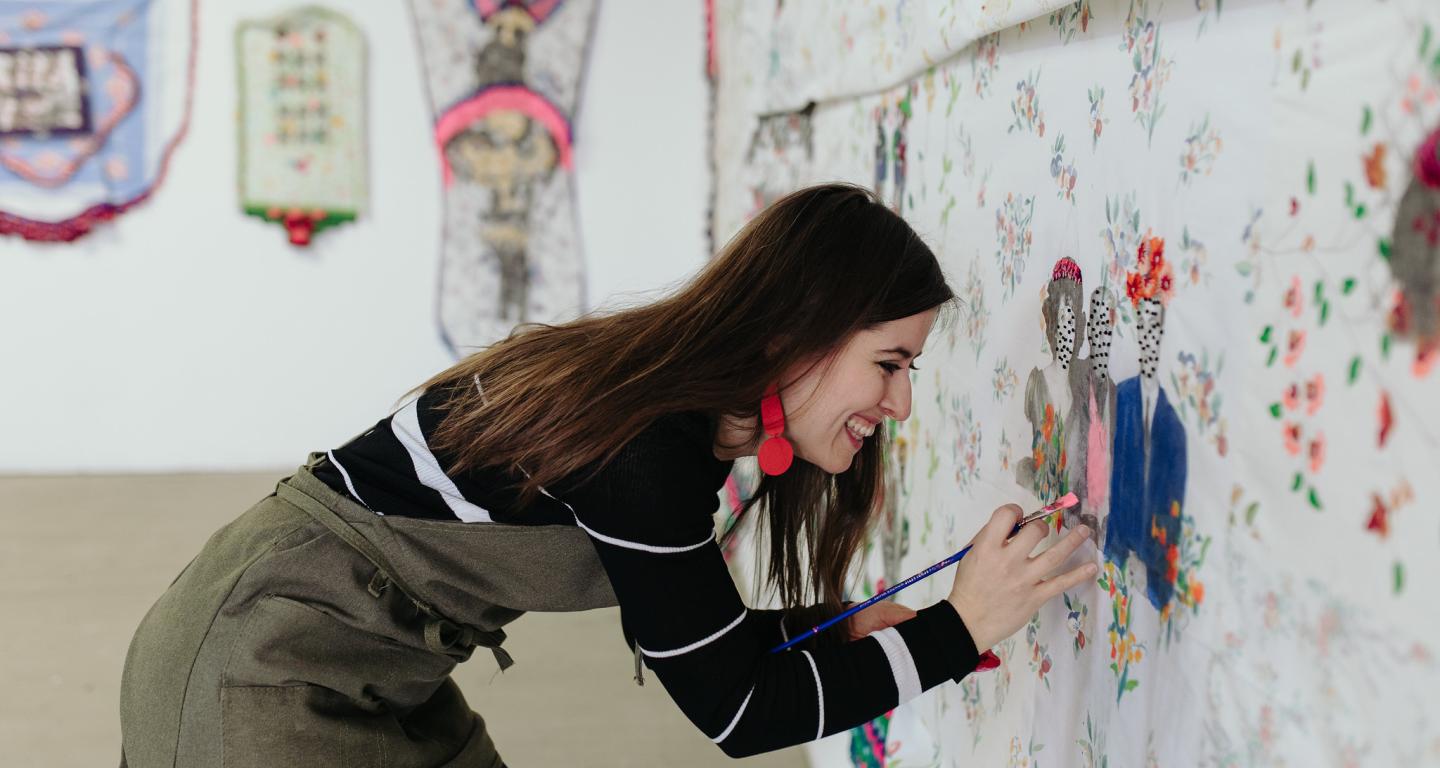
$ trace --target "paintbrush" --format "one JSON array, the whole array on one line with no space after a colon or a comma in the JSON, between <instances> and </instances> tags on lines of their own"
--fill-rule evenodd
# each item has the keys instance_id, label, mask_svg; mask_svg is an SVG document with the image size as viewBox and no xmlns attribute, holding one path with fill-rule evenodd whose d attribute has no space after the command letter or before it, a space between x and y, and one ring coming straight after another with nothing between
<instances>
[{"instance_id":1,"label":"paintbrush","mask_svg":"<svg viewBox=\"0 0 1440 768\"><path fill-rule=\"evenodd\" d=\"M855 604L838 615L771 649L772 653L782 651L813 636L856 613L928 577L963 558L973 548L973 542L954 554L916 574L886 589L880 593L860 603ZM1007 537L1013 537L1024 525L1049 516L1078 504L1078 497L1072 492L1026 516L1014 527Z\"/></svg>"}]
</instances>

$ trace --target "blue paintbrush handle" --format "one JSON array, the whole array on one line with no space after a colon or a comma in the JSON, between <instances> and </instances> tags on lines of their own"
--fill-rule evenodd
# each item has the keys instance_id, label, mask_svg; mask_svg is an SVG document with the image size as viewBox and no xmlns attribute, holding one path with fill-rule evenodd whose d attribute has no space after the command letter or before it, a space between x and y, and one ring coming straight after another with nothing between
<instances>
[{"instance_id":1,"label":"blue paintbrush handle","mask_svg":"<svg viewBox=\"0 0 1440 768\"><path fill-rule=\"evenodd\" d=\"M973 543L954 554L872 597L847 609L838 615L771 649L771 653L780 652L811 637L856 613L928 577L963 558L972 549ZM1023 518L1008 535L1012 537L1025 525L1035 520L1040 519L1077 503L1073 494L1067 494L1065 498Z\"/></svg>"},{"instance_id":2,"label":"blue paintbrush handle","mask_svg":"<svg viewBox=\"0 0 1440 768\"><path fill-rule=\"evenodd\" d=\"M922 571L892 586L872 597L847 609L838 615L807 631L773 648L772 653L781 651L803 641L825 629L923 579L960 560L969 552L973 544Z\"/></svg>"}]
</instances>

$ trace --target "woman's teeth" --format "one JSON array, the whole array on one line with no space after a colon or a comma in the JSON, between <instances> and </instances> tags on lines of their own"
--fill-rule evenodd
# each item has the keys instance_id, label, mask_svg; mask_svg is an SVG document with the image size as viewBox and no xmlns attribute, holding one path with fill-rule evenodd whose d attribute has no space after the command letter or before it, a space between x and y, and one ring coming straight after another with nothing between
<instances>
[{"instance_id":1,"label":"woman's teeth","mask_svg":"<svg viewBox=\"0 0 1440 768\"><path fill-rule=\"evenodd\" d=\"M876 426L859 419L853 417L846 422L846 427L848 432L859 441L863 442L864 439L872 435Z\"/></svg>"}]
</instances>

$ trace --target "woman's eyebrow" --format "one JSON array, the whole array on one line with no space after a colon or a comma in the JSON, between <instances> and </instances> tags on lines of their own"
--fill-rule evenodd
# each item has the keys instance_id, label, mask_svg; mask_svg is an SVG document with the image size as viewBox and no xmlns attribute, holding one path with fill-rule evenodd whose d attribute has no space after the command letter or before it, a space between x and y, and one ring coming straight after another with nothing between
<instances>
[{"instance_id":1,"label":"woman's eyebrow","mask_svg":"<svg viewBox=\"0 0 1440 768\"><path fill-rule=\"evenodd\" d=\"M916 359L923 354L923 351L919 354L912 355L908 349L904 347L894 347L889 349L881 350L882 353L888 353L897 354L904 357Z\"/></svg>"}]
</instances>

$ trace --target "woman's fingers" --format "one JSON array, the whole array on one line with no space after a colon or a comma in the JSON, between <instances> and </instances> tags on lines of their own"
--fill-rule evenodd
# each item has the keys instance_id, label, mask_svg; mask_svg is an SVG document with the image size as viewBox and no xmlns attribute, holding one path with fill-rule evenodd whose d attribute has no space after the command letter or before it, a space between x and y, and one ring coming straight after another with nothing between
<instances>
[{"instance_id":1,"label":"woman's fingers","mask_svg":"<svg viewBox=\"0 0 1440 768\"><path fill-rule=\"evenodd\" d=\"M996 509L992 514L991 518L975 537L975 545L996 545L1003 544L1010 532L1023 516L1023 509L1017 504L1006 504Z\"/></svg>"},{"instance_id":2,"label":"woman's fingers","mask_svg":"<svg viewBox=\"0 0 1440 768\"><path fill-rule=\"evenodd\" d=\"M1074 588L1093 578L1098 571L1098 567L1093 563L1086 563L1052 579L1045 580L1038 586L1044 603L1058 596L1063 592Z\"/></svg>"},{"instance_id":3,"label":"woman's fingers","mask_svg":"<svg viewBox=\"0 0 1440 768\"><path fill-rule=\"evenodd\" d=\"M1084 541L1088 540L1090 531L1087 526L1081 525L1072 531L1049 549L1032 559L1034 571L1039 578L1043 578L1057 570Z\"/></svg>"},{"instance_id":4,"label":"woman's fingers","mask_svg":"<svg viewBox=\"0 0 1440 768\"><path fill-rule=\"evenodd\" d=\"M1036 520L1024 526L1010 542L1008 546L1018 546L1023 556L1028 557L1030 552L1032 552L1047 535L1048 527L1042 520Z\"/></svg>"}]
</instances>

